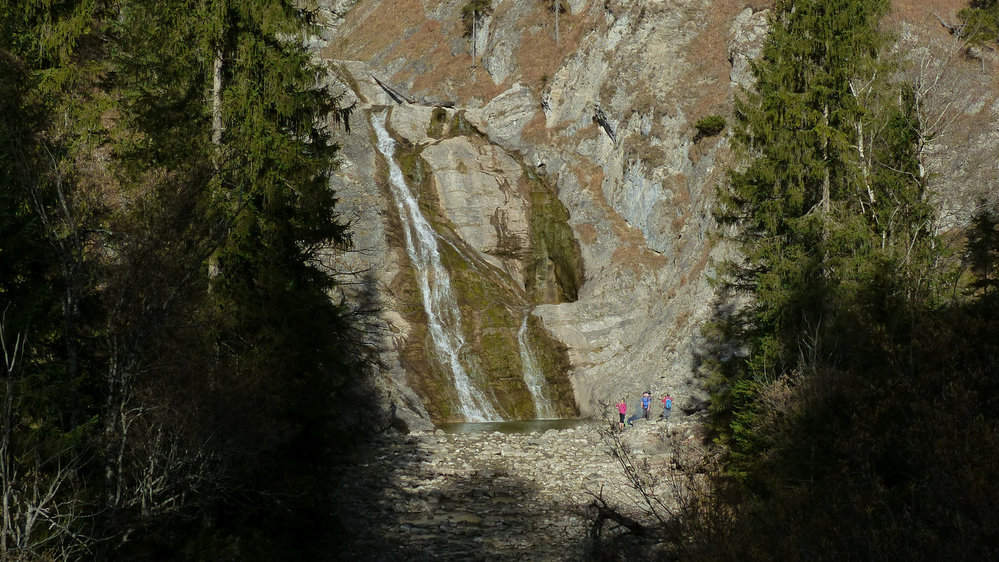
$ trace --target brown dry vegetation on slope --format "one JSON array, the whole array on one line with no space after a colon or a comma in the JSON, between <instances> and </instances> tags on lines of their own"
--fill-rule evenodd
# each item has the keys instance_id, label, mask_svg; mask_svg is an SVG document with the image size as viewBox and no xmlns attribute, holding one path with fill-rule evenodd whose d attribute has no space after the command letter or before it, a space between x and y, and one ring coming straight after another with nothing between
<instances>
[{"instance_id":1,"label":"brown dry vegetation on slope","mask_svg":"<svg viewBox=\"0 0 999 562\"><path fill-rule=\"evenodd\" d=\"M968 6L969 0L893 0L892 5L894 17L918 26L933 26L938 25L934 13L946 20L956 21L956 14L958 10Z\"/></svg>"},{"instance_id":2,"label":"brown dry vegetation on slope","mask_svg":"<svg viewBox=\"0 0 999 562\"><path fill-rule=\"evenodd\" d=\"M589 4L582 13L565 13L560 20L560 41L554 42L554 17L541 2L533 3L512 24L508 18L516 17L512 2L495 3L490 25L491 31L514 28L519 31L519 40L513 48L511 74L497 84L480 63L472 65L469 40L455 8L454 14L442 16L455 3L413 0L401 0L390 2L360 2L348 13L342 28L350 32L327 48L328 57L363 60L386 67L386 79L414 95L475 105L488 102L518 81L538 93L539 105L536 117L525 128L521 138L533 144L572 151L583 137L600 134L596 125L565 135L565 124L548 124L540 108L541 94L558 69L581 48L586 48L592 34L604 32L609 24L604 12L609 9L619 18L627 9L640 19L646 10L672 9L664 6L613 2L606 3L603 10ZM699 118L717 113L731 119L734 90L730 82L732 25L736 17L747 8L757 11L772 6L773 0L706 0L682 5L689 12L692 30L677 80L653 88L651 74L628 86L631 111L653 116L654 134L659 135L660 117L685 115L689 134L693 137L693 125ZM905 21L921 40L944 42L950 38L936 16L956 23L956 12L967 3L963 0L896 0L885 25L896 30ZM733 163L732 156L719 137L702 139L691 148L689 155L695 164L708 154L714 157L715 170L708 183L721 181L720 170ZM645 62L610 58L605 87L596 101L606 104L627 73L637 69L640 74L653 72ZM981 132L981 115L957 115L948 144L964 145L976 143ZM691 28L685 25L677 34L660 35L654 41L681 39ZM954 67L966 67L961 72L972 72L977 61L955 60ZM625 137L621 142L647 144L645 139ZM614 120L622 124L629 115L617 115ZM598 186L598 201L606 205ZM648 59L649 52L636 55ZM646 165L658 165L654 158Z\"/></svg>"},{"instance_id":3,"label":"brown dry vegetation on slope","mask_svg":"<svg viewBox=\"0 0 999 562\"><path fill-rule=\"evenodd\" d=\"M347 60L362 60L398 68L390 79L397 84L410 84L411 93L449 98L463 105L474 99L487 102L504 91L514 82L519 81L539 90L543 82L560 67L565 57L575 51L585 31L594 28L585 15L562 14L560 20L560 41L555 43L552 17L540 2L514 25L523 31L514 57L518 64L515 72L503 82L496 84L482 67L480 61L472 61L469 38L457 13L449 20L438 20L431 17L444 2L426 6L419 0L399 0L391 2L362 2L347 13L341 28L350 30L349 35L332 42L322 54L327 58ZM493 22L503 18L509 10L504 4L498 4L492 16ZM400 66L397 61L407 61Z\"/></svg>"},{"instance_id":4,"label":"brown dry vegetation on slope","mask_svg":"<svg viewBox=\"0 0 999 562\"><path fill-rule=\"evenodd\" d=\"M746 2L738 1L714 2L709 8L699 32L690 44L686 58L688 65L696 69L688 83L680 84L678 90L683 94L682 103L689 115L696 117L718 113L726 113L731 99L730 76L731 67L729 45L732 22L739 13L747 7Z\"/></svg>"}]
</instances>

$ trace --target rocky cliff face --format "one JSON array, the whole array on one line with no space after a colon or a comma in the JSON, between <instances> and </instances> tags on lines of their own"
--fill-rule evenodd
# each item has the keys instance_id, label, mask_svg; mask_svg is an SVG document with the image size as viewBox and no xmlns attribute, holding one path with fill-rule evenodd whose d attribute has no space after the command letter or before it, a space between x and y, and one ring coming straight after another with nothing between
<instances>
[{"instance_id":1,"label":"rocky cliff face","mask_svg":"<svg viewBox=\"0 0 999 562\"><path fill-rule=\"evenodd\" d=\"M354 218L356 252L344 257L346 267L365 272L361 294L380 309L372 336L382 349L384 405L395 404L396 416L412 429L455 416L452 394L425 353L426 329L388 191L384 158L375 151L369 115L390 107L388 126L401 147L397 157L441 237L455 250L450 270L457 281L472 348L492 376L485 384L509 417L532 415L518 369L516 332L526 313L559 414L597 414L624 396L631 404L643 390L674 393L685 412L701 411L707 399L694 372L700 327L712 311L711 262L728 251L716 242L711 212L714 190L734 162L725 131L716 136L699 136L693 123L709 115L731 116L733 97L740 87L751 86L748 66L765 34L769 1L761 0L567 0L557 36L550 3L533 0L496 0L472 37L459 16L464 0L364 0L329 4L330 26L321 51L354 107L335 185L343 212ZM964 224L979 196L990 194L996 184L999 111L994 60L955 45L935 16L951 20L963 3L957 0L899 3L886 24L898 30L898 51L909 63L903 71L924 90L927 114L936 128L924 151L927 173L949 229Z\"/></svg>"}]
</instances>

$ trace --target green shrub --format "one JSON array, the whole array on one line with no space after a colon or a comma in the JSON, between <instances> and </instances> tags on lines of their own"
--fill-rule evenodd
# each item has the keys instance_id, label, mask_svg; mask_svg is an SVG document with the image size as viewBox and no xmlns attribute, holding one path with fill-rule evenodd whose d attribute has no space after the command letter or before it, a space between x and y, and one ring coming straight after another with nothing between
<instances>
[{"instance_id":1,"label":"green shrub","mask_svg":"<svg viewBox=\"0 0 999 562\"><path fill-rule=\"evenodd\" d=\"M698 131L698 137L705 137L717 135L723 130L727 123L725 117L718 115L711 115L702 118L697 121L695 125Z\"/></svg>"},{"instance_id":2,"label":"green shrub","mask_svg":"<svg viewBox=\"0 0 999 562\"><path fill-rule=\"evenodd\" d=\"M973 44L982 44L992 41L999 42L999 3L995 0L972 0L969 7L961 9L957 15L963 24L957 33Z\"/></svg>"}]
</instances>

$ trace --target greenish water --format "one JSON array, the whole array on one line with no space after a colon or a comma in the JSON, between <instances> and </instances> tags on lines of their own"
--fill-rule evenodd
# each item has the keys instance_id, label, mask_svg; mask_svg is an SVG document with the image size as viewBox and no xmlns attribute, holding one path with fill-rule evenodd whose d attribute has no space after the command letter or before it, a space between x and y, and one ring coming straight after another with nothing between
<instances>
[{"instance_id":1,"label":"greenish water","mask_svg":"<svg viewBox=\"0 0 999 562\"><path fill-rule=\"evenodd\" d=\"M447 433L461 433L482 432L521 433L541 432L553 429L557 430L568 429L590 424L597 423L593 420L583 419L549 419L545 420L528 420L493 422L460 422L443 424L437 427Z\"/></svg>"}]
</instances>

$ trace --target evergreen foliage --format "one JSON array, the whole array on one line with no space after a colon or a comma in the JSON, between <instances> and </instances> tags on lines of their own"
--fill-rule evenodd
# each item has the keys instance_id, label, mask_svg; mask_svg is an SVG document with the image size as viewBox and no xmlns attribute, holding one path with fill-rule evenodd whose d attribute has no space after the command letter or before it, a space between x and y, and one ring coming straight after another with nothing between
<instances>
[{"instance_id":1,"label":"evergreen foliage","mask_svg":"<svg viewBox=\"0 0 999 562\"><path fill-rule=\"evenodd\" d=\"M718 115L711 115L699 119L695 124L695 127L698 131L697 137L713 136L718 134L723 130L727 123L726 119L722 116Z\"/></svg>"},{"instance_id":2,"label":"evergreen foliage","mask_svg":"<svg viewBox=\"0 0 999 562\"><path fill-rule=\"evenodd\" d=\"M462 20L465 24L466 28L466 33L471 33L473 25L473 21L476 22L487 14L493 11L492 0L469 0L461 9L461 14Z\"/></svg>"},{"instance_id":3,"label":"evergreen foliage","mask_svg":"<svg viewBox=\"0 0 999 562\"><path fill-rule=\"evenodd\" d=\"M52 520L24 517L40 506L4 501L3 559L159 558L264 560L319 557L334 525L328 504L329 458L351 432L333 414L335 400L350 400L364 383L346 314L327 294L337 284L320 253L349 246L349 234L335 212L335 198L327 186L337 150L329 125L339 99L322 86L324 74L301 44L313 17L291 0L126 2L80 1L3 4L0 13L0 324L5 351L0 466L4 499L25 498L18 485L52 490L46 513L59 513Z\"/></svg>"},{"instance_id":4,"label":"evergreen foliage","mask_svg":"<svg viewBox=\"0 0 999 562\"><path fill-rule=\"evenodd\" d=\"M991 287L996 245L994 217L983 210L972 225L966 254L968 299L945 298L944 285L956 277L933 230L934 213L926 200L918 153L922 125L917 118L918 101L909 86L892 82L884 35L876 27L887 6L884 2L789 0L775 4L768 39L753 70L757 85L738 99L733 139L747 162L732 173L717 217L730 227L744 259L725 264L721 287L725 296L709 329L704 368L712 375L716 438L725 453L725 473L715 480L715 494L688 505L678 521L680 537L670 547L678 559L727 559L841 559L846 544L852 559L994 558L996 522L988 507L999 495L991 477L999 420L995 414L995 301Z\"/></svg>"},{"instance_id":5,"label":"evergreen foliage","mask_svg":"<svg viewBox=\"0 0 999 562\"><path fill-rule=\"evenodd\" d=\"M999 209L991 206L984 201L979 201L978 210L973 217L966 246L966 261L973 275L973 281L968 284L974 295L980 293L987 299L992 298L996 295L999 284Z\"/></svg>"},{"instance_id":6,"label":"evergreen foliage","mask_svg":"<svg viewBox=\"0 0 999 562\"><path fill-rule=\"evenodd\" d=\"M914 287L897 285L901 271L923 258L932 244L929 234L931 213L924 199L913 142L917 127L911 94L892 94L892 85L874 84L883 39L876 26L887 5L883 2L829 1L778 2L771 20L771 31L759 60L753 66L756 88L738 99L734 139L749 163L731 175L731 188L722 194L721 221L738 225L737 239L746 261L727 265L728 288L753 294L752 303L733 318L740 345L749 352L745 361L731 361L720 367L718 413L732 421L722 433L735 439L735 454L757 454L753 442L754 397L762 386L804 369L816 357L843 365L877 355L877 343L855 338L857 323L885 323L889 305L913 297Z\"/></svg>"},{"instance_id":7,"label":"evergreen foliage","mask_svg":"<svg viewBox=\"0 0 999 562\"><path fill-rule=\"evenodd\" d=\"M958 16L963 23L960 34L973 43L999 42L999 0L971 0L969 6L959 11Z\"/></svg>"}]
</instances>

